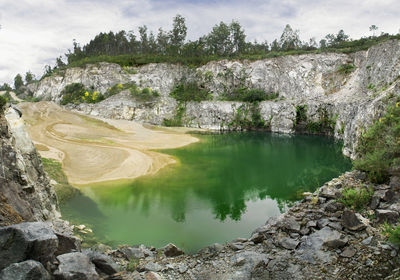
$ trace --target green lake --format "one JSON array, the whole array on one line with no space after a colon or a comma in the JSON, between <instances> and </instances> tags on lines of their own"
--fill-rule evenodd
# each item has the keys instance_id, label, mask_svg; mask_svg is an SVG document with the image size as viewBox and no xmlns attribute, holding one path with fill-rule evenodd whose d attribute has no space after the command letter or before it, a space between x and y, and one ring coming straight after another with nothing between
<instances>
[{"instance_id":1,"label":"green lake","mask_svg":"<svg viewBox=\"0 0 400 280\"><path fill-rule=\"evenodd\" d=\"M131 245L142 244L160 247L171 242L182 248L188 253L194 253L200 248L216 242L223 243L238 237L249 237L252 231L265 223L268 218L284 212L292 203L300 198L299 194L305 191L313 192L317 187L351 168L351 162L341 154L341 144L328 137L299 135L293 136L256 132L197 135L202 141L179 149L160 151L175 156L179 163L163 169L155 175L142 177L127 183L114 183L90 185L82 188L83 195L78 195L60 207L65 218L77 223L90 225L99 241L113 245L126 244Z\"/></svg>"}]
</instances>

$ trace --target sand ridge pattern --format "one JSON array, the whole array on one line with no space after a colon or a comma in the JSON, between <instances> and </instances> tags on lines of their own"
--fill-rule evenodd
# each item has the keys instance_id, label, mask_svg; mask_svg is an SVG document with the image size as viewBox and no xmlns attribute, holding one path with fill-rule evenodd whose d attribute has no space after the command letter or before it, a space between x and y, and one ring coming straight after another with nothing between
<instances>
[{"instance_id":1,"label":"sand ridge pattern","mask_svg":"<svg viewBox=\"0 0 400 280\"><path fill-rule=\"evenodd\" d=\"M176 162L174 157L151 150L160 149L178 148L198 141L198 139L185 133L188 129L158 129L147 127L135 122L123 120L112 120L96 119L83 115L65 110L53 102L40 102L36 103L21 103L19 106L23 112L23 117L28 127L28 131L42 157L57 159L62 162L63 169L72 185L82 185L106 181L125 179L133 179L143 175L153 174L165 166Z\"/></svg>"}]
</instances>

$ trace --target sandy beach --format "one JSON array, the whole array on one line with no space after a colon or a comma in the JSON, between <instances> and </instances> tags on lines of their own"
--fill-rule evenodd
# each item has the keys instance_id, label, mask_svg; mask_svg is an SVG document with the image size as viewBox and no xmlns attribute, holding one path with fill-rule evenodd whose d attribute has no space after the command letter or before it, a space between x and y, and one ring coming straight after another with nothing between
<instances>
[{"instance_id":1,"label":"sandy beach","mask_svg":"<svg viewBox=\"0 0 400 280\"><path fill-rule=\"evenodd\" d=\"M187 129L175 128L161 129L149 127L130 121L97 119L65 110L51 102L40 102L38 103L22 103L18 105L23 112L23 117L27 125L29 133L42 157L51 158L60 161L70 183L74 185L83 185L106 181L125 179L132 179L149 174L153 174L165 166L176 162L174 158L168 155L157 152L152 150L161 149L178 148L198 141L198 139L185 133Z\"/></svg>"}]
</instances>

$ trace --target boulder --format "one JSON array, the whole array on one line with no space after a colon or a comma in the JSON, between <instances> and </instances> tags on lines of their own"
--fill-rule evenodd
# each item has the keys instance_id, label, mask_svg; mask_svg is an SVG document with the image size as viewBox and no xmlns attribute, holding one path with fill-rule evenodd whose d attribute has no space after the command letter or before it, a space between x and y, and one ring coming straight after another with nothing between
<instances>
[{"instance_id":1,"label":"boulder","mask_svg":"<svg viewBox=\"0 0 400 280\"><path fill-rule=\"evenodd\" d=\"M369 205L372 210L374 210L378 207L380 203L381 197L377 196L379 195L374 194L371 199L370 205Z\"/></svg>"},{"instance_id":2,"label":"boulder","mask_svg":"<svg viewBox=\"0 0 400 280\"><path fill-rule=\"evenodd\" d=\"M58 240L52 229L47 223L39 222L28 222L1 228L0 229L0 270L10 265L10 264L20 262L29 259L35 260L44 263L52 259L58 247Z\"/></svg>"},{"instance_id":3,"label":"boulder","mask_svg":"<svg viewBox=\"0 0 400 280\"><path fill-rule=\"evenodd\" d=\"M87 256L88 256L91 262L95 265L96 269L97 269L103 273L110 275L114 274L120 271L119 266L114 262L112 258L99 252L91 250L84 250L83 253Z\"/></svg>"},{"instance_id":4,"label":"boulder","mask_svg":"<svg viewBox=\"0 0 400 280\"><path fill-rule=\"evenodd\" d=\"M229 243L228 245L232 250L236 250L235 251L244 249L244 247L245 247L243 243Z\"/></svg>"},{"instance_id":5,"label":"boulder","mask_svg":"<svg viewBox=\"0 0 400 280\"><path fill-rule=\"evenodd\" d=\"M399 213L395 211L391 210L381 209L376 209L375 212L375 214L379 223L387 221L390 222L395 222L397 221L399 217Z\"/></svg>"},{"instance_id":6,"label":"boulder","mask_svg":"<svg viewBox=\"0 0 400 280\"><path fill-rule=\"evenodd\" d=\"M260 243L266 238L264 234L260 232L256 232L258 233L255 233L251 236L249 240L252 242L254 242L256 244Z\"/></svg>"},{"instance_id":7,"label":"boulder","mask_svg":"<svg viewBox=\"0 0 400 280\"><path fill-rule=\"evenodd\" d=\"M58 233L56 231L56 235L58 239L58 248L55 254L56 256L72 252L80 252L81 250L81 240L75 236Z\"/></svg>"},{"instance_id":8,"label":"boulder","mask_svg":"<svg viewBox=\"0 0 400 280\"><path fill-rule=\"evenodd\" d=\"M26 261L12 264L7 267L1 271L0 276L0 280L39 280L50 280L51 278L49 274L46 270L41 263L33 260L28 260Z\"/></svg>"},{"instance_id":9,"label":"boulder","mask_svg":"<svg viewBox=\"0 0 400 280\"><path fill-rule=\"evenodd\" d=\"M300 242L294 239L286 237L283 237L278 241L279 245L286 249L293 250L297 247Z\"/></svg>"},{"instance_id":10,"label":"boulder","mask_svg":"<svg viewBox=\"0 0 400 280\"><path fill-rule=\"evenodd\" d=\"M73 253L69 253L57 256L57 260L59 261L59 265L57 269L54 273L55 278L59 280L72 280L76 279L85 280L94 280L100 279L96 271L95 266L92 262L91 264L89 257L82 253L75 252Z\"/></svg>"},{"instance_id":11,"label":"boulder","mask_svg":"<svg viewBox=\"0 0 400 280\"><path fill-rule=\"evenodd\" d=\"M357 251L354 248L348 247L339 255L342 257L347 258L351 258L355 255Z\"/></svg>"},{"instance_id":12,"label":"boulder","mask_svg":"<svg viewBox=\"0 0 400 280\"><path fill-rule=\"evenodd\" d=\"M300 232L300 224L296 221L294 217L289 217L291 216L287 217L281 222L281 227L289 231L296 232Z\"/></svg>"},{"instance_id":13,"label":"boulder","mask_svg":"<svg viewBox=\"0 0 400 280\"><path fill-rule=\"evenodd\" d=\"M216 254L223 250L224 249L223 245L222 245L218 243L215 243L211 245L203 248L198 251L198 254L203 255L211 255Z\"/></svg>"},{"instance_id":14,"label":"boulder","mask_svg":"<svg viewBox=\"0 0 400 280\"><path fill-rule=\"evenodd\" d=\"M332 257L331 251L325 249L334 249L342 247L348 242L347 238L342 238L342 235L337 231L327 226L313 233L308 236L304 236L300 245L295 252L297 257L302 261L308 262L313 264L323 262L330 262Z\"/></svg>"},{"instance_id":15,"label":"boulder","mask_svg":"<svg viewBox=\"0 0 400 280\"><path fill-rule=\"evenodd\" d=\"M342 225L346 228L352 231L358 231L362 230L366 228L368 224L367 220L358 213L356 213L353 211L349 210L345 210L343 213L342 218Z\"/></svg>"},{"instance_id":16,"label":"boulder","mask_svg":"<svg viewBox=\"0 0 400 280\"><path fill-rule=\"evenodd\" d=\"M144 265L144 269L145 271L149 271L158 272L162 270L162 266L156 263L152 262L148 262L148 263Z\"/></svg>"},{"instance_id":17,"label":"boulder","mask_svg":"<svg viewBox=\"0 0 400 280\"><path fill-rule=\"evenodd\" d=\"M132 258L139 259L144 258L149 256L153 256L154 254L151 250L147 248L143 245L138 245L140 246L134 247L122 246L119 250L124 256L127 260L130 260Z\"/></svg>"},{"instance_id":18,"label":"boulder","mask_svg":"<svg viewBox=\"0 0 400 280\"><path fill-rule=\"evenodd\" d=\"M146 274L145 272L144 279L147 280L162 280L165 278L163 278L158 274L154 272L147 272Z\"/></svg>"},{"instance_id":19,"label":"boulder","mask_svg":"<svg viewBox=\"0 0 400 280\"><path fill-rule=\"evenodd\" d=\"M400 177L396 176L392 176L390 179L390 184L389 184L392 190L395 191L399 191L400 189Z\"/></svg>"},{"instance_id":20,"label":"boulder","mask_svg":"<svg viewBox=\"0 0 400 280\"><path fill-rule=\"evenodd\" d=\"M181 255L185 254L184 253L184 252L173 244L171 243L170 243L165 246L166 247L161 248L161 250L164 254L165 256L169 257L173 257Z\"/></svg>"},{"instance_id":21,"label":"boulder","mask_svg":"<svg viewBox=\"0 0 400 280\"><path fill-rule=\"evenodd\" d=\"M339 196L340 192L339 190L332 186L326 186L328 185L321 187L319 190L319 195L320 197L329 198L335 198Z\"/></svg>"}]
</instances>

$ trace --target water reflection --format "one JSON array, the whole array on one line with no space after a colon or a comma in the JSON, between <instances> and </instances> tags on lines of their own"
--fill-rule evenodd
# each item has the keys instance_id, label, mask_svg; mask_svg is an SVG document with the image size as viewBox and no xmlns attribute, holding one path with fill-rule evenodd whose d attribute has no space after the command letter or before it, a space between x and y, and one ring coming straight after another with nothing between
<instances>
[{"instance_id":1,"label":"water reflection","mask_svg":"<svg viewBox=\"0 0 400 280\"><path fill-rule=\"evenodd\" d=\"M136 243L147 243L134 238L136 233L131 233L129 238L116 233L118 228L112 229L103 222L112 220L113 227L127 227L126 219L141 221L141 227L149 227L160 232L167 230L186 230L192 227L202 227L209 228L213 226L215 230L224 231L224 227L232 227L233 232L213 234L219 238L226 236L238 236L244 232L250 231L265 222L270 214L284 211L289 204L297 199L299 192L313 191L324 182L350 168L350 161L341 156L340 147L329 138L313 136L297 136L293 137L263 133L231 133L222 135L210 135L200 136L203 141L181 149L161 151L175 156L179 160L179 164L164 169L156 175L144 177L129 183L98 185L87 186L84 192L94 200L106 217L102 222L95 225L112 239L136 240ZM160 218L159 225L154 225ZM208 243L217 242L211 239ZM243 215L248 215L245 221ZM157 238L152 231L152 237Z\"/></svg>"}]
</instances>

